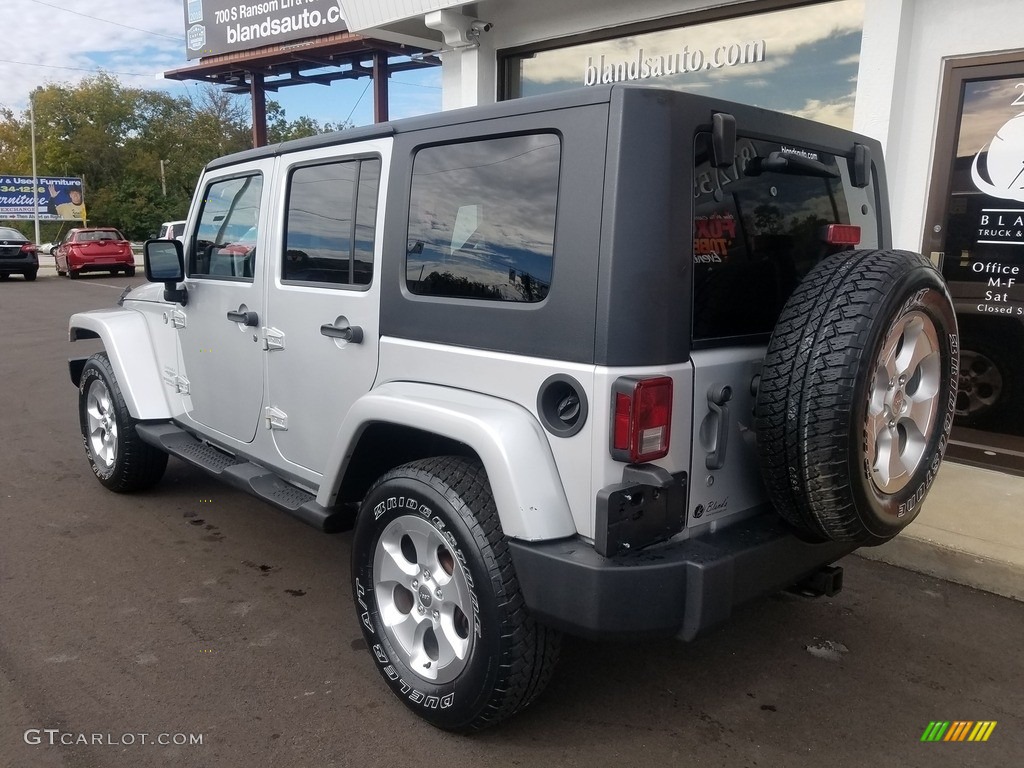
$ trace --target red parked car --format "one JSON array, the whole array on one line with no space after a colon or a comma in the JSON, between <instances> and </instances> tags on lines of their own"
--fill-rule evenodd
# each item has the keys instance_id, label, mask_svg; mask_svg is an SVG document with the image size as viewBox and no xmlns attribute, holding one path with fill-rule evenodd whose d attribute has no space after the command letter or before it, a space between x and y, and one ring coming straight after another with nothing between
<instances>
[{"instance_id":1,"label":"red parked car","mask_svg":"<svg viewBox=\"0 0 1024 768\"><path fill-rule=\"evenodd\" d=\"M135 275L135 261L130 242L115 228L76 228L70 230L64 239L54 252L56 268L58 275L68 274L70 278L77 278L83 271L109 271L112 275L122 271L128 276Z\"/></svg>"}]
</instances>

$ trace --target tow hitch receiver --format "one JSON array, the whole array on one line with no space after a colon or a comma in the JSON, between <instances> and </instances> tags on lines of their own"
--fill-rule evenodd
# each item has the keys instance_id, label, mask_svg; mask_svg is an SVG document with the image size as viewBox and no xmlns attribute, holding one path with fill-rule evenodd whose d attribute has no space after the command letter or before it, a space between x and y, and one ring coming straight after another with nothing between
<instances>
[{"instance_id":1,"label":"tow hitch receiver","mask_svg":"<svg viewBox=\"0 0 1024 768\"><path fill-rule=\"evenodd\" d=\"M839 593L843 586L843 568L838 566L824 566L790 587L787 591L806 597L819 597L823 596L832 597Z\"/></svg>"}]
</instances>

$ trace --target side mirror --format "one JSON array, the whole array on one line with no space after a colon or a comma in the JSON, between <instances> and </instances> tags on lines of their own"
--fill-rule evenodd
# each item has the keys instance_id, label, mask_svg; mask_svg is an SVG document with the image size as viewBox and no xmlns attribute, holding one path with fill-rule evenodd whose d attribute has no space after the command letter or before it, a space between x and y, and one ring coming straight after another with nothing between
<instances>
[{"instance_id":1,"label":"side mirror","mask_svg":"<svg viewBox=\"0 0 1024 768\"><path fill-rule=\"evenodd\" d=\"M176 240L170 240L150 239L145 242L143 249L145 270L147 279L151 282L163 282L165 287L164 294L164 300L187 305L187 291L183 288L178 289L178 283L184 279L184 263L182 243Z\"/></svg>"}]
</instances>

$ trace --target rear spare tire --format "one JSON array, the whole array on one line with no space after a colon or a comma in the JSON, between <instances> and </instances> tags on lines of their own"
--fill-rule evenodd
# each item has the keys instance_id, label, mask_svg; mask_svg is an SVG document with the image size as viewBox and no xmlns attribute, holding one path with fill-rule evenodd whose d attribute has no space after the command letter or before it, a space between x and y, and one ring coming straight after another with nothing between
<instances>
[{"instance_id":1,"label":"rear spare tire","mask_svg":"<svg viewBox=\"0 0 1024 768\"><path fill-rule=\"evenodd\" d=\"M939 467L948 440L956 405L958 354L957 324L949 294L938 272L921 255L900 251L847 251L827 258L814 268L789 299L773 333L765 359L754 408L762 475L773 503L783 517L810 538L878 544L888 540L914 519Z\"/></svg>"}]
</instances>

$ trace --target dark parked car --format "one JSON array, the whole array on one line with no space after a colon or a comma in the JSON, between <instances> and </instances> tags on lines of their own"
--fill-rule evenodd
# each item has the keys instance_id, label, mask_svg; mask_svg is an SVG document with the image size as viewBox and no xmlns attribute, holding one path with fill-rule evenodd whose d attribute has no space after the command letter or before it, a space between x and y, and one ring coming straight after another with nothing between
<instances>
[{"instance_id":1,"label":"dark parked car","mask_svg":"<svg viewBox=\"0 0 1024 768\"><path fill-rule=\"evenodd\" d=\"M112 274L122 271L128 276L133 276L135 272L134 255L129 241L115 228L77 228L69 231L65 238L54 252L57 275L67 274L72 278L77 278L83 271L108 271Z\"/></svg>"},{"instance_id":2,"label":"dark parked car","mask_svg":"<svg viewBox=\"0 0 1024 768\"><path fill-rule=\"evenodd\" d=\"M36 279L39 264L37 246L30 241L18 231L12 228L0 227L0 280L6 280L12 273L20 273L29 281Z\"/></svg>"}]
</instances>

